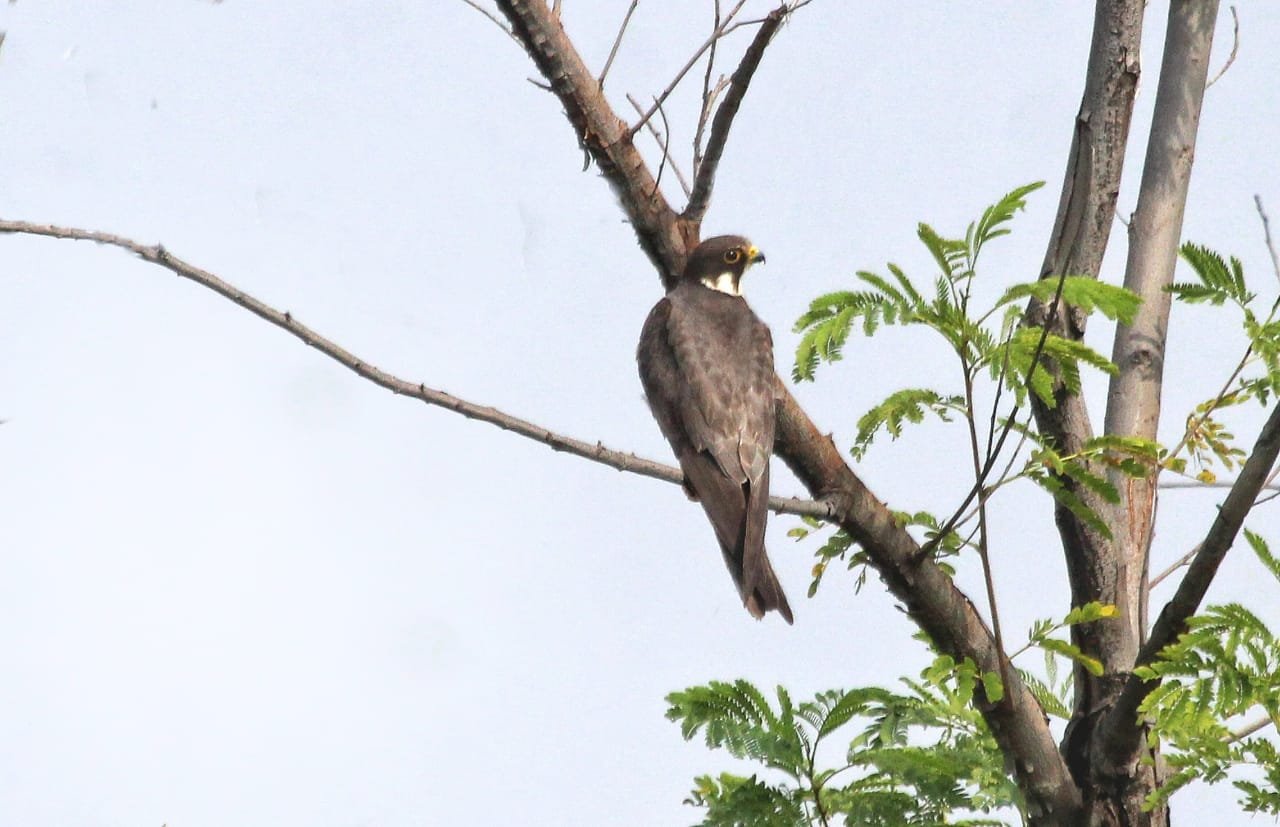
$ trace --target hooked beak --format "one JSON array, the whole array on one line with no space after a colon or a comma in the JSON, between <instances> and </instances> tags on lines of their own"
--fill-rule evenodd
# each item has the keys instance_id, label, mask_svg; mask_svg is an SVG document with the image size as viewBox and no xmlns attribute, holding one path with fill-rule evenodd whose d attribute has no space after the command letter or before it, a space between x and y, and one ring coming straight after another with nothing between
<instances>
[{"instance_id":1,"label":"hooked beak","mask_svg":"<svg viewBox=\"0 0 1280 827\"><path fill-rule=\"evenodd\" d=\"M756 247L752 244L747 251L748 262L751 264L761 263L765 263L766 259L765 255Z\"/></svg>"}]
</instances>

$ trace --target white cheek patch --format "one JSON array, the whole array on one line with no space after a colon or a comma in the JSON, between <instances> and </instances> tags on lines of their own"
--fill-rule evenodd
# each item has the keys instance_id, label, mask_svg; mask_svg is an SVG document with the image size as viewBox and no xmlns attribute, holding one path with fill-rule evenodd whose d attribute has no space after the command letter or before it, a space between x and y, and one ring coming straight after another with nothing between
<instances>
[{"instance_id":1,"label":"white cheek patch","mask_svg":"<svg viewBox=\"0 0 1280 827\"><path fill-rule=\"evenodd\" d=\"M701 279L703 285L713 290L734 296L741 296L740 283L735 287L734 274L729 271L724 271L713 277L705 277Z\"/></svg>"}]
</instances>

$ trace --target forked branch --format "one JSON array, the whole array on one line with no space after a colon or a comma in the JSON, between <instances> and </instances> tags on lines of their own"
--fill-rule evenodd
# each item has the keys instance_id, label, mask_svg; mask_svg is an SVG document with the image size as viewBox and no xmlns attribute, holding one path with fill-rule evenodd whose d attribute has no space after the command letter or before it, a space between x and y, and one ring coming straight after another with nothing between
<instances>
[{"instance_id":1,"label":"forked branch","mask_svg":"<svg viewBox=\"0 0 1280 827\"><path fill-rule=\"evenodd\" d=\"M685 76L693 67L705 52L714 46L718 40L737 28L751 22L734 23L733 21L747 0L738 0L729 12L704 43L698 48L663 91L657 96L654 106L643 114L640 120L630 128L632 136L652 117L656 114L661 104L673 93Z\"/></svg>"},{"instance_id":2,"label":"forked branch","mask_svg":"<svg viewBox=\"0 0 1280 827\"><path fill-rule=\"evenodd\" d=\"M789 12L789 7L784 4L773 11L765 18L731 78L730 85L715 114L706 148L696 171L692 194L681 217L699 224L708 208L715 175L726 145L730 130L756 70L770 41Z\"/></svg>"}]
</instances>

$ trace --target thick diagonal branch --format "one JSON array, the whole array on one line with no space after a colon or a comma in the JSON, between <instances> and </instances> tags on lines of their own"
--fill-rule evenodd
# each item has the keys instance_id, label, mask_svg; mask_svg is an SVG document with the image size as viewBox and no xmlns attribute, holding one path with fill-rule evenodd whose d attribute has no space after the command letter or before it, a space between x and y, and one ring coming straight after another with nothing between
<instances>
[{"instance_id":1,"label":"thick diagonal branch","mask_svg":"<svg viewBox=\"0 0 1280 827\"><path fill-rule=\"evenodd\" d=\"M880 502L845 462L830 436L821 434L780 381L783 398L779 404L778 443L774 449L815 497L834 505L836 522L867 552L887 588L903 603L909 617L927 634L938 649L957 658L971 657L981 671L1006 677L1005 698L1000 703L978 702L979 708L1014 772L1036 825L1076 825L1081 798L1049 730L1044 712L1019 678L970 599L956 587L953 580L925 554L885 504Z\"/></svg>"},{"instance_id":2,"label":"thick diagonal branch","mask_svg":"<svg viewBox=\"0 0 1280 827\"><path fill-rule=\"evenodd\" d=\"M618 470L677 484L684 482L680 469L593 443L560 434L492 407L476 404L420 383L411 382L381 370L300 322L288 312L275 309L210 272L174 256L161 245L148 245L110 233L50 225L0 219L0 233L17 233L63 239L90 241L120 248L219 294L296 337L322 354L345 366L363 378L398 395L417 399L542 443L557 451L587 459ZM770 497L770 508L776 512L831 520L835 511L830 504L792 498Z\"/></svg>"},{"instance_id":3,"label":"thick diagonal branch","mask_svg":"<svg viewBox=\"0 0 1280 827\"><path fill-rule=\"evenodd\" d=\"M1148 665L1186 629L1189 618L1197 611L1227 552L1233 544L1259 493L1263 489L1280 452L1280 404L1270 414L1239 476L1229 492L1174 595L1163 609L1137 659L1138 665ZM1137 710L1143 698L1159 685L1157 681L1146 682L1130 673L1114 706L1108 714L1101 731L1102 753L1121 763L1131 763L1142 742Z\"/></svg>"},{"instance_id":4,"label":"thick diagonal branch","mask_svg":"<svg viewBox=\"0 0 1280 827\"><path fill-rule=\"evenodd\" d=\"M730 85L714 116L706 148L695 174L694 188L681 217L700 224L708 207L717 169L725 148L730 130L753 76L761 61L767 47L789 10L785 4L774 10L766 17L731 77Z\"/></svg>"}]
</instances>

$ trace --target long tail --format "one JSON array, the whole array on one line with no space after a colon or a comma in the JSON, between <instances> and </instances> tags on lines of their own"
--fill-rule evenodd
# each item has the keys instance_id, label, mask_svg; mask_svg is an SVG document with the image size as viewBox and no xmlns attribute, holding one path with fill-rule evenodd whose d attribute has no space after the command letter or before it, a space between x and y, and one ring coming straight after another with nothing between
<instances>
[{"instance_id":1,"label":"long tail","mask_svg":"<svg viewBox=\"0 0 1280 827\"><path fill-rule=\"evenodd\" d=\"M764 543L764 536L768 513L769 470L766 466L763 476L756 484L743 486L746 503L746 510L740 548L741 576L739 587L748 610L754 617L761 618L766 611L777 610L789 625L793 623L793 615L784 592L768 558Z\"/></svg>"},{"instance_id":2,"label":"long tail","mask_svg":"<svg viewBox=\"0 0 1280 827\"><path fill-rule=\"evenodd\" d=\"M740 484L729 478L706 451L682 455L681 463L686 475L713 527L727 566L745 606L751 615L759 619L768 611L776 609L789 624L794 620L789 604L764 549L764 532L767 519L768 472L755 484Z\"/></svg>"},{"instance_id":3,"label":"long tail","mask_svg":"<svg viewBox=\"0 0 1280 827\"><path fill-rule=\"evenodd\" d=\"M786 596L762 546L754 552L747 552L744 556L743 591L750 585L750 591L744 593L744 603L749 613L758 619L763 617L765 612L776 609L789 625L794 623L793 615Z\"/></svg>"}]
</instances>

